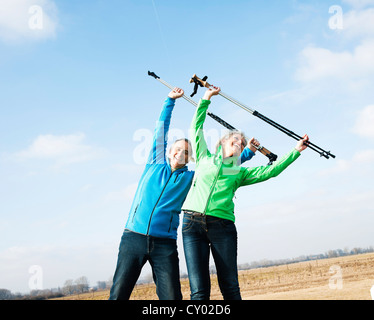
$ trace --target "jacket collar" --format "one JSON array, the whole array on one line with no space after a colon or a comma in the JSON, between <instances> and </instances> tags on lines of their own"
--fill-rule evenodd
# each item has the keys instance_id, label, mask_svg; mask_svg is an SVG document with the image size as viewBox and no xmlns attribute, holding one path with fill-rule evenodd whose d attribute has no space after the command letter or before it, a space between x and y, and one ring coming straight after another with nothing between
<instances>
[{"instance_id":1,"label":"jacket collar","mask_svg":"<svg viewBox=\"0 0 374 320\"><path fill-rule=\"evenodd\" d=\"M215 156L216 160L217 160L221 161L224 165L229 166L233 166L235 163L235 166L237 166L238 160L240 156L234 156L226 158L223 158L223 153L222 146L219 146L219 147Z\"/></svg>"},{"instance_id":2,"label":"jacket collar","mask_svg":"<svg viewBox=\"0 0 374 320\"><path fill-rule=\"evenodd\" d=\"M173 173L176 172L180 173L188 170L188 167L189 166L185 165L181 168L177 169L173 171ZM172 171L169 158L167 156L166 158L167 164L171 171Z\"/></svg>"}]
</instances>

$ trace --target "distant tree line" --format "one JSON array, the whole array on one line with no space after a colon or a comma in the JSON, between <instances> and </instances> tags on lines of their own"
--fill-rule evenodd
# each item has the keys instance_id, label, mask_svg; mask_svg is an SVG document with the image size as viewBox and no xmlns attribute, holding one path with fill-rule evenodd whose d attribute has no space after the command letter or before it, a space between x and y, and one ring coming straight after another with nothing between
<instances>
[{"instance_id":1,"label":"distant tree line","mask_svg":"<svg viewBox=\"0 0 374 320\"><path fill-rule=\"evenodd\" d=\"M54 289L36 290L32 290L29 294L13 293L9 290L5 289L0 289L0 300L43 300L61 297L64 295L59 291Z\"/></svg>"},{"instance_id":2,"label":"distant tree line","mask_svg":"<svg viewBox=\"0 0 374 320\"><path fill-rule=\"evenodd\" d=\"M63 288L39 290L32 290L29 294L13 293L9 290L0 288L0 300L42 300L49 299L71 295L84 293L89 291L104 290L111 287L111 281L98 281L96 286L90 288L87 277L83 276L75 280L70 279L65 281ZM374 247L371 246L367 248L354 248L350 250L347 248L343 249L330 250L323 254L311 255L303 255L295 258L289 259L268 260L266 259L249 263L246 263L238 265L239 270L255 269L258 268L275 266L307 261L325 259L345 256L369 253L374 252ZM215 266L210 266L210 274L216 274ZM187 277L187 274L183 274L181 277ZM147 282L152 281L150 277Z\"/></svg>"},{"instance_id":3,"label":"distant tree line","mask_svg":"<svg viewBox=\"0 0 374 320\"><path fill-rule=\"evenodd\" d=\"M32 290L29 294L13 293L9 290L5 289L0 289L0 300L44 300L62 297L74 294L79 294L91 291L102 290L107 289L110 284L111 286L110 280L109 282L103 281L98 281L96 286L90 288L89 283L87 277L83 276L75 280L70 279L65 281L63 288L59 288L39 290Z\"/></svg>"},{"instance_id":4,"label":"distant tree line","mask_svg":"<svg viewBox=\"0 0 374 320\"><path fill-rule=\"evenodd\" d=\"M83 276L75 280L71 280L73 279L66 280L62 289L62 293L65 295L79 294L81 293L88 292L89 288L89 286L88 279L84 276Z\"/></svg>"},{"instance_id":5,"label":"distant tree line","mask_svg":"<svg viewBox=\"0 0 374 320\"><path fill-rule=\"evenodd\" d=\"M254 269L258 268L275 266L295 263L300 262L315 260L326 259L345 256L361 254L370 253L374 252L374 247L372 246L366 248L353 248L351 251L347 248L343 249L330 250L323 254L305 255L290 259L286 259L268 260L266 259L250 263L246 263L238 265L238 269L241 270Z\"/></svg>"}]
</instances>

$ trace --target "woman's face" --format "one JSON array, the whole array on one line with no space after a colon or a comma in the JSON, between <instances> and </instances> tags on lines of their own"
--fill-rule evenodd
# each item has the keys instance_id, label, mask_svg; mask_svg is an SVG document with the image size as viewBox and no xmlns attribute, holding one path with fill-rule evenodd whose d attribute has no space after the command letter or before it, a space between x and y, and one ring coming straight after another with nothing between
<instances>
[{"instance_id":1,"label":"woman's face","mask_svg":"<svg viewBox=\"0 0 374 320\"><path fill-rule=\"evenodd\" d=\"M241 154L245 147L245 140L241 134L233 134L233 135L223 142L222 145L224 157L227 157L238 156Z\"/></svg>"}]
</instances>

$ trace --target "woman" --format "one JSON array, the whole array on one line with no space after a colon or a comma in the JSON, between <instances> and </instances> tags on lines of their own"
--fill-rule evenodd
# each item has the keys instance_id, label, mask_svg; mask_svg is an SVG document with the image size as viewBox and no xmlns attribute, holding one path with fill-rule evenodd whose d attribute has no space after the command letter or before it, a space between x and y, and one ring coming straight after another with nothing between
<instances>
[{"instance_id":1,"label":"woman","mask_svg":"<svg viewBox=\"0 0 374 320\"><path fill-rule=\"evenodd\" d=\"M296 148L271 166L250 168L246 168L238 166L238 159L245 145L245 137L241 132L235 131L230 132L218 142L216 154L210 154L203 133L203 126L211 97L218 94L220 89L215 87L207 90L197 109L191 125L191 137L193 149L196 156L196 165L195 174L191 188L183 205L184 216L182 232L184 249L190 284L192 300L208 300L210 295L209 257L211 249L216 267L219 286L225 300L241 300L238 278L237 267L237 234L235 225L234 206L233 199L235 192L239 187L262 182L278 175L300 156L300 152L304 150L309 139L307 135L297 143ZM253 138L249 142L259 145L258 141Z\"/></svg>"}]
</instances>

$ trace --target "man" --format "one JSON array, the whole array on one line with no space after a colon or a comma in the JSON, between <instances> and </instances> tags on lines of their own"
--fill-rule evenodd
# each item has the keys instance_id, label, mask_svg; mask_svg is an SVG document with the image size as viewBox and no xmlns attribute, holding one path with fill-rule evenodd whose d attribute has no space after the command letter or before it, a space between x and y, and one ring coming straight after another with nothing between
<instances>
[{"instance_id":1,"label":"man","mask_svg":"<svg viewBox=\"0 0 374 320\"><path fill-rule=\"evenodd\" d=\"M184 95L183 89L175 88L168 96L164 103L154 134L153 143L145 169L141 177L133 202L119 248L118 260L109 299L114 300L128 300L140 275L142 267L148 260L152 268L153 278L156 285L156 292L160 300L182 300L179 276L179 261L177 247L177 229L179 225L179 214L190 187L195 172L189 171L186 165L191 157L191 144L186 138L175 141L166 158L167 137L172 113L176 100ZM243 152L243 161L249 160L255 154L247 148L246 153Z\"/></svg>"}]
</instances>

